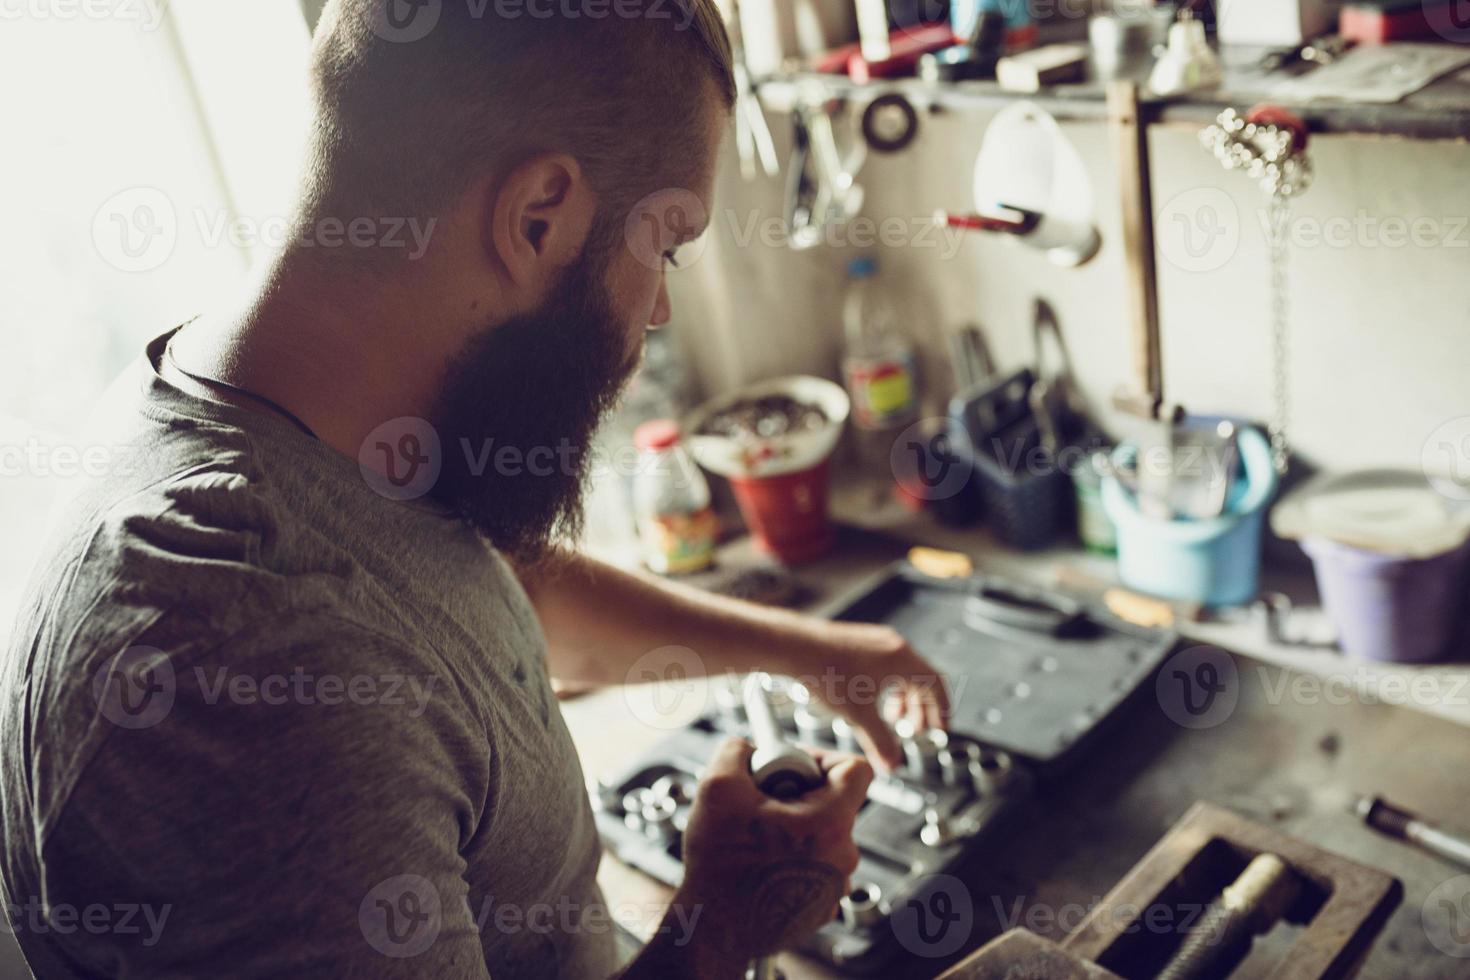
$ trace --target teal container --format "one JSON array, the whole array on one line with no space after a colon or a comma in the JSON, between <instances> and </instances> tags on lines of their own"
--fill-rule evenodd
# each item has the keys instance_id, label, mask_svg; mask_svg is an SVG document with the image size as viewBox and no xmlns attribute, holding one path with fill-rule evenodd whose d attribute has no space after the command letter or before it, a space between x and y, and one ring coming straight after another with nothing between
<instances>
[{"instance_id":1,"label":"teal container","mask_svg":"<svg viewBox=\"0 0 1470 980\"><path fill-rule=\"evenodd\" d=\"M1135 495L1112 476L1105 477L1102 488L1103 504L1117 529L1119 573L1124 586L1172 600L1199 602L1215 606L1238 605L1252 601L1258 593L1262 533L1266 509L1279 485L1268 441L1257 429L1242 426L1236 438L1241 470L1223 515L1208 520L1158 520L1141 513ZM1114 454L1115 466L1124 467L1137 449L1124 444Z\"/></svg>"}]
</instances>

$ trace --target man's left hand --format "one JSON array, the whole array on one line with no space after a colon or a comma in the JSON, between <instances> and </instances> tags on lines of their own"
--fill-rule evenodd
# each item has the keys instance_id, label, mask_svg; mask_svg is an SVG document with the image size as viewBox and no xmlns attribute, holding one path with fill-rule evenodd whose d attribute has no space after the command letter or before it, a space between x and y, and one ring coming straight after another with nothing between
<instances>
[{"instance_id":1,"label":"man's left hand","mask_svg":"<svg viewBox=\"0 0 1470 980\"><path fill-rule=\"evenodd\" d=\"M915 652L898 632L887 626L851 623L825 623L815 647L791 673L816 697L851 724L864 751L877 766L891 770L903 764L903 752L892 723L905 717L916 731L946 728L950 708L949 695L942 674Z\"/></svg>"}]
</instances>

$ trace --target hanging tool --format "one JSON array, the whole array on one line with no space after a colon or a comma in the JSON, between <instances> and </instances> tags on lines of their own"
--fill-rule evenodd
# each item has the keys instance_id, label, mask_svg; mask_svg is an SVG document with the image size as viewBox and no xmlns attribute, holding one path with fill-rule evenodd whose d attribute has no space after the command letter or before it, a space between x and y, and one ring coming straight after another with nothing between
<instances>
[{"instance_id":1,"label":"hanging tool","mask_svg":"<svg viewBox=\"0 0 1470 980\"><path fill-rule=\"evenodd\" d=\"M861 138L850 140L846 154L839 148L833 116L836 107L830 104L825 87L819 81L801 85L793 109L793 154L789 169L786 214L789 246L795 249L806 249L822 243L827 228L840 224L859 214L864 198L863 188L854 180L865 156L865 145Z\"/></svg>"},{"instance_id":2,"label":"hanging tool","mask_svg":"<svg viewBox=\"0 0 1470 980\"><path fill-rule=\"evenodd\" d=\"M744 690L744 703L755 749L750 762L751 773L756 786L765 794L779 800L793 800L822 785L826 779L819 765L810 755L788 742L785 734L768 699L769 677L763 673L753 673L747 680ZM773 956L753 959L746 972L746 980L776 980L780 975Z\"/></svg>"},{"instance_id":3,"label":"hanging tool","mask_svg":"<svg viewBox=\"0 0 1470 980\"><path fill-rule=\"evenodd\" d=\"M1387 835L1411 842L1426 851L1450 862L1470 869L1470 839L1446 831L1416 815L1375 796L1362 798L1355 803L1355 811L1367 825Z\"/></svg>"},{"instance_id":4,"label":"hanging tool","mask_svg":"<svg viewBox=\"0 0 1470 980\"><path fill-rule=\"evenodd\" d=\"M1289 304L1287 270L1291 200L1309 188L1314 171L1306 151L1310 131L1304 121L1281 107L1262 104L1253 108L1243 117L1230 107L1221 112L1215 123L1201 132L1201 141L1227 170L1243 170L1268 196L1273 367L1273 413L1268 425L1274 464L1279 473L1285 474L1289 461L1289 445L1286 434L1289 412L1288 369Z\"/></svg>"},{"instance_id":5,"label":"hanging tool","mask_svg":"<svg viewBox=\"0 0 1470 980\"><path fill-rule=\"evenodd\" d=\"M898 93L887 93L880 95L867 105L862 114L862 133L868 144L873 150L884 153L894 153L906 148L916 137L919 126L918 114L912 103Z\"/></svg>"},{"instance_id":6,"label":"hanging tool","mask_svg":"<svg viewBox=\"0 0 1470 980\"><path fill-rule=\"evenodd\" d=\"M745 50L740 15L739 0L723 0L721 6L730 39L736 95L733 113L736 130L736 144L742 178L748 182L756 178L755 162L758 156L763 172L769 177L779 174L779 164L771 134L758 96L751 81Z\"/></svg>"}]
</instances>

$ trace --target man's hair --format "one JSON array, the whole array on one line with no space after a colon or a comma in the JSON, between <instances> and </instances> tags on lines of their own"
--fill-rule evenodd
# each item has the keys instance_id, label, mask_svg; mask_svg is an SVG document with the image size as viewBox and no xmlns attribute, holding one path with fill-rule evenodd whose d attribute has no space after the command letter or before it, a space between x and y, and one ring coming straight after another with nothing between
<instances>
[{"instance_id":1,"label":"man's hair","mask_svg":"<svg viewBox=\"0 0 1470 980\"><path fill-rule=\"evenodd\" d=\"M311 67L316 109L308 172L307 211L314 216L405 218L437 213L485 173L504 173L538 152L567 152L577 159L598 197L603 222L654 190L681 184L699 164L713 95L726 110L734 101L731 47L715 0L328 0L314 39Z\"/></svg>"}]
</instances>

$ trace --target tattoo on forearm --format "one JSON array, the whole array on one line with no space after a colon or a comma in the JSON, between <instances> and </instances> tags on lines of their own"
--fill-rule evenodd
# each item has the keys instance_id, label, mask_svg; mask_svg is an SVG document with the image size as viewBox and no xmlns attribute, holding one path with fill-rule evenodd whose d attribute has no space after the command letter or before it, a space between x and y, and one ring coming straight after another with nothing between
<instances>
[{"instance_id":1,"label":"tattoo on forearm","mask_svg":"<svg viewBox=\"0 0 1470 980\"><path fill-rule=\"evenodd\" d=\"M752 934L768 941L772 947L786 946L788 938L803 934L810 929L812 915L835 906L842 894L845 878L835 867L825 863L802 858L791 858L755 870L747 883Z\"/></svg>"}]
</instances>

